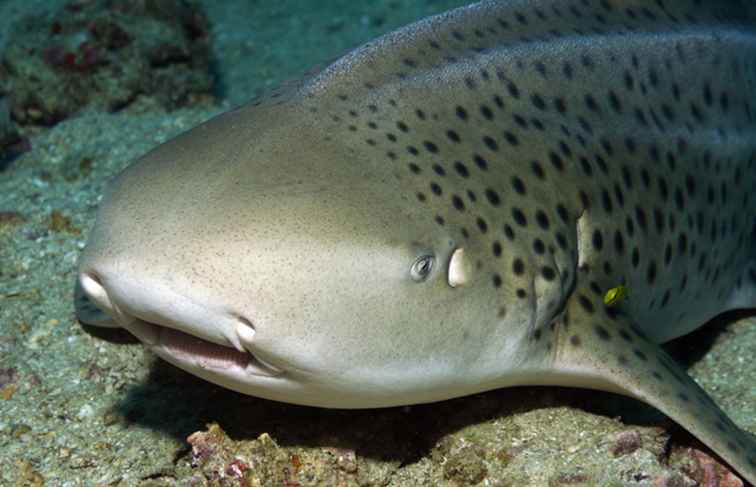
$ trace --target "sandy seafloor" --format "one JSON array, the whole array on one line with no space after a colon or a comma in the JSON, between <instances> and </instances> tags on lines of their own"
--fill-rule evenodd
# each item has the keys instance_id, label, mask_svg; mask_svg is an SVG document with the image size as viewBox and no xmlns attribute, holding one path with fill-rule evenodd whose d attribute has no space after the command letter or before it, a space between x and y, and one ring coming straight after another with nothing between
<instances>
[{"instance_id":1,"label":"sandy seafloor","mask_svg":"<svg viewBox=\"0 0 756 487\"><path fill-rule=\"evenodd\" d=\"M85 329L74 320L72 296L76 262L90 229L104 184L131 161L155 145L215 114L385 31L465 1L395 0L376 2L287 0L204 2L213 24L214 46L223 103L214 109L110 114L90 112L64 122L32 138L32 149L0 173L0 211L18 211L23 221L0 221L0 398L0 486L20 485L217 485L487 485L491 486L562 485L696 485L683 471L695 454L689 447L707 450L660 414L638 402L612 394L561 388L512 388L436 404L368 411L336 411L294 406L244 396L213 386L155 359L125 332ZM722 320L672 345L674 355L739 425L756 433L756 320ZM0 33L21 14L52 5L50 1L8 0L0 4ZM212 428L210 447L199 460L192 452L186 437L214 422L228 434L228 439ZM71 220L52 224L53 211Z\"/></svg>"}]
</instances>

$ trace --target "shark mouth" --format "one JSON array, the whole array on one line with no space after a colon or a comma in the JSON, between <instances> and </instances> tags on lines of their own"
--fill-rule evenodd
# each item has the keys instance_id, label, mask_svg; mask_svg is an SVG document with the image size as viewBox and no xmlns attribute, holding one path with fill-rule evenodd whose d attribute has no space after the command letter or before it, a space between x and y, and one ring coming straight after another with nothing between
<instances>
[{"instance_id":1,"label":"shark mouth","mask_svg":"<svg viewBox=\"0 0 756 487\"><path fill-rule=\"evenodd\" d=\"M283 371L264 362L247 350L241 351L235 348L218 344L179 330L137 319L133 319L124 327L160 357L182 368L199 368L208 372L245 374L266 377L276 377L281 375Z\"/></svg>"},{"instance_id":2,"label":"shark mouth","mask_svg":"<svg viewBox=\"0 0 756 487\"><path fill-rule=\"evenodd\" d=\"M251 322L242 316L232 317L236 323L229 325L229 333L212 340L182 331L180 321L154 304L144 307L144 301L151 303L151 296L144 296L144 287L127 282L124 288L115 287L116 295L129 297L122 303L112 299L113 287L109 292L103 284L100 276L89 272L81 272L78 282L84 295L98 308L112 317L114 321L134 335L152 351L165 360L179 367L194 373L222 377L234 376L240 378L252 375L265 378L271 378L281 376L283 371L259 358L250 345L254 340L256 332ZM135 313L124 305L142 299L141 313ZM185 304L192 306L192 301L164 290L162 291L174 299L184 299Z\"/></svg>"}]
</instances>

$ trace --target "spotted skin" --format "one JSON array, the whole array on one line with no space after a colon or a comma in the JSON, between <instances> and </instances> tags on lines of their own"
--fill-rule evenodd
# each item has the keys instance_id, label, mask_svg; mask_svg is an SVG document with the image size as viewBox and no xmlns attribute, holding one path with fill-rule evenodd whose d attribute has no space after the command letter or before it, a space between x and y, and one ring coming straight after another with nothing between
<instances>
[{"instance_id":1,"label":"spotted skin","mask_svg":"<svg viewBox=\"0 0 756 487\"><path fill-rule=\"evenodd\" d=\"M651 0L486 1L425 20L366 44L300 83L224 115L164 145L124 172L110 188L79 269L97 303L132 331L134 318L189 333L219 345L229 346L229 330L196 318L220 310L260 325L249 353L284 370L289 383L258 382L195 366L151 344L156 353L191 372L239 391L283 401L334 407L369 407L432 401L515 384L553 384L592 387L630 395L655 406L698 437L748 480L756 483L756 442L729 420L698 385L657 346L694 329L722 311L756 305L756 149L753 138L756 55L753 8L741 1ZM161 304L159 297L171 286L207 305L201 314ZM428 255L435 259L426 276L393 273ZM603 296L618 285L633 291L624 299L606 308Z\"/></svg>"}]
</instances>

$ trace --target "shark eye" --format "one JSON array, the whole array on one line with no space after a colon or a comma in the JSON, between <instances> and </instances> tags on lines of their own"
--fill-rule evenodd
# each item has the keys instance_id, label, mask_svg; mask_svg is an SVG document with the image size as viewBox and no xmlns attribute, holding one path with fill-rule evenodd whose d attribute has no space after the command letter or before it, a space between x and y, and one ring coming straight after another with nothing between
<instances>
[{"instance_id":1,"label":"shark eye","mask_svg":"<svg viewBox=\"0 0 756 487\"><path fill-rule=\"evenodd\" d=\"M435 258L431 255L425 255L418 258L413 264L410 270L410 274L412 279L416 282L421 282L427 279L430 274L432 270Z\"/></svg>"}]
</instances>

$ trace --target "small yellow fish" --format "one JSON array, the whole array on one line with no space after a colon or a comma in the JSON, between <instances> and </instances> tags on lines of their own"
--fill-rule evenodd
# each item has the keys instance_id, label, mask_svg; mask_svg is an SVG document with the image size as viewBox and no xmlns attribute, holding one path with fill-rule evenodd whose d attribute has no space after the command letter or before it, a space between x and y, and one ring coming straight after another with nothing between
<instances>
[{"instance_id":1,"label":"small yellow fish","mask_svg":"<svg viewBox=\"0 0 756 487\"><path fill-rule=\"evenodd\" d=\"M606 293L604 297L604 305L611 306L624 299L628 296L628 292L627 288L623 285L619 285L619 286L609 289Z\"/></svg>"}]
</instances>

